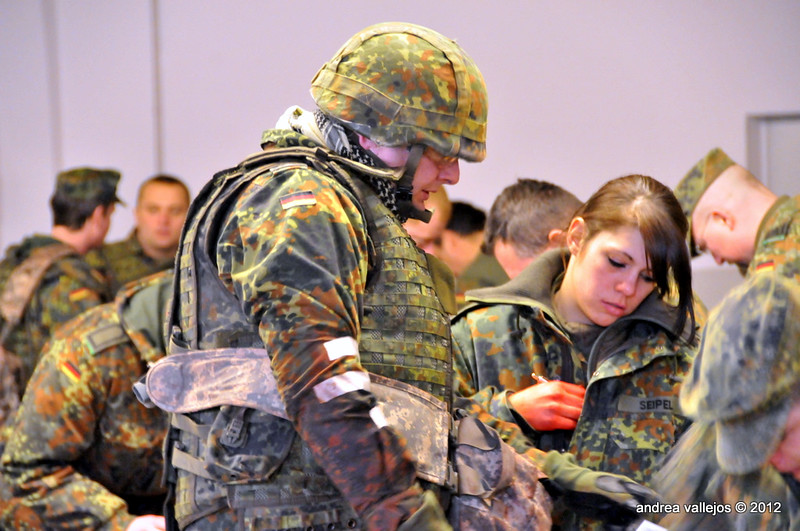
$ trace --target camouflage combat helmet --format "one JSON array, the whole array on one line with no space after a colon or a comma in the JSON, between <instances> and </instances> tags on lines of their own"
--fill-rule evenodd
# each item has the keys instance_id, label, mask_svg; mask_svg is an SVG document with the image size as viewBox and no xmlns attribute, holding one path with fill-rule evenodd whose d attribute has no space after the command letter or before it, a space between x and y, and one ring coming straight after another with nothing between
<instances>
[{"instance_id":1,"label":"camouflage combat helmet","mask_svg":"<svg viewBox=\"0 0 800 531\"><path fill-rule=\"evenodd\" d=\"M484 160L488 101L484 80L476 65L457 43L430 29L409 23L390 22L370 26L349 39L331 60L322 67L312 81L311 94L321 111L345 123L347 127L384 146L422 145L429 146L441 154L476 162Z\"/></svg>"}]
</instances>

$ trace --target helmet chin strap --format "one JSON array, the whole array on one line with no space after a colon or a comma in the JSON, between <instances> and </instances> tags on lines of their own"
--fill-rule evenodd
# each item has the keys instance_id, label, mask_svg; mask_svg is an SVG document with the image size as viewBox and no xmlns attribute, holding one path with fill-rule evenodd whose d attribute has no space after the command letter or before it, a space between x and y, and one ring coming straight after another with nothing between
<instances>
[{"instance_id":1,"label":"helmet chin strap","mask_svg":"<svg viewBox=\"0 0 800 531\"><path fill-rule=\"evenodd\" d=\"M430 221L432 214L431 210L419 210L413 204L413 179L419 163L425 149L425 145L420 144L416 144L411 147L408 159L404 169L404 173L398 181L395 193L396 199L396 204L400 215L409 218L417 219L426 223Z\"/></svg>"}]
</instances>

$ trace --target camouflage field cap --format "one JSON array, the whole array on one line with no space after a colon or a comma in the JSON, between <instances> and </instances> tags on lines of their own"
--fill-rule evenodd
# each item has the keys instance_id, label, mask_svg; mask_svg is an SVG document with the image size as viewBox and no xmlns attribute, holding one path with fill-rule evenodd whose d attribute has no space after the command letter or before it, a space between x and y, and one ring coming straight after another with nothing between
<instances>
[{"instance_id":1,"label":"camouflage field cap","mask_svg":"<svg viewBox=\"0 0 800 531\"><path fill-rule=\"evenodd\" d=\"M56 186L56 192L71 199L80 200L94 200L109 197L115 202L125 205L116 195L117 186L121 176L118 171L111 169L100 169L88 167L82 167L63 171L57 175Z\"/></svg>"},{"instance_id":2,"label":"camouflage field cap","mask_svg":"<svg viewBox=\"0 0 800 531\"><path fill-rule=\"evenodd\" d=\"M702 422L714 422L717 437L716 452L720 466L725 473L740 474L756 470L768 460L780 441L790 407L800 395L800 285L774 272L758 273L730 292L712 312L704 331L701 347L679 398L684 413Z\"/></svg>"},{"instance_id":3,"label":"camouflage field cap","mask_svg":"<svg viewBox=\"0 0 800 531\"><path fill-rule=\"evenodd\" d=\"M697 249L692 236L692 214L704 192L713 181L729 167L735 163L719 148L714 148L691 169L678 184L674 192L689 222L689 230L686 238L693 258L701 254Z\"/></svg>"},{"instance_id":4,"label":"camouflage field cap","mask_svg":"<svg viewBox=\"0 0 800 531\"><path fill-rule=\"evenodd\" d=\"M409 23L390 22L370 26L349 39L331 60L322 66L312 81L311 94L321 111L345 123L348 127L382 145L397 146L420 144L429 146L445 156L453 156L476 162L485 159L488 98L484 80L476 65L457 43L430 29Z\"/></svg>"}]
</instances>

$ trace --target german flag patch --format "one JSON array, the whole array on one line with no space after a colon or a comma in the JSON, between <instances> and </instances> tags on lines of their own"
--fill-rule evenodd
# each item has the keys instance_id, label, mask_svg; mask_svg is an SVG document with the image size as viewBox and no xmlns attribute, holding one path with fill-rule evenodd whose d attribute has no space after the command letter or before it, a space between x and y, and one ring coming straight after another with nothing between
<instances>
[{"instance_id":1,"label":"german flag patch","mask_svg":"<svg viewBox=\"0 0 800 531\"><path fill-rule=\"evenodd\" d=\"M92 295L92 290L86 287L80 288L71 292L68 297L71 302L74 302L82 300Z\"/></svg>"},{"instance_id":2,"label":"german flag patch","mask_svg":"<svg viewBox=\"0 0 800 531\"><path fill-rule=\"evenodd\" d=\"M70 381L74 383L78 383L80 379L80 371L69 361L63 361L60 365L60 369L62 373L66 375Z\"/></svg>"},{"instance_id":3,"label":"german flag patch","mask_svg":"<svg viewBox=\"0 0 800 531\"><path fill-rule=\"evenodd\" d=\"M764 262L757 265L755 269L756 272L767 272L772 271L775 269L775 265L774 261L770 260L771 261Z\"/></svg>"},{"instance_id":4,"label":"german flag patch","mask_svg":"<svg viewBox=\"0 0 800 531\"><path fill-rule=\"evenodd\" d=\"M305 206L312 206L316 204L316 199L313 193L309 191L301 191L286 195L280 198L281 205L284 210L287 210L294 207Z\"/></svg>"}]
</instances>

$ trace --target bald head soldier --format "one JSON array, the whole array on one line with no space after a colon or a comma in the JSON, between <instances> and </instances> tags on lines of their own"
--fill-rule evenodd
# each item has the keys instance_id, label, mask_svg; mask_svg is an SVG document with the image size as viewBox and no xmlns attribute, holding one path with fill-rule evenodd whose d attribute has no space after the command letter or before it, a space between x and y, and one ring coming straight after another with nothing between
<instances>
[{"instance_id":1,"label":"bald head soldier","mask_svg":"<svg viewBox=\"0 0 800 531\"><path fill-rule=\"evenodd\" d=\"M676 187L675 192L690 222L689 242L693 257L708 251L718 264L727 263L736 264L743 275L749 276L757 272L776 270L785 276L800 281L800 196L778 196L746 169L735 162L721 148L714 148L692 167Z\"/></svg>"}]
</instances>

